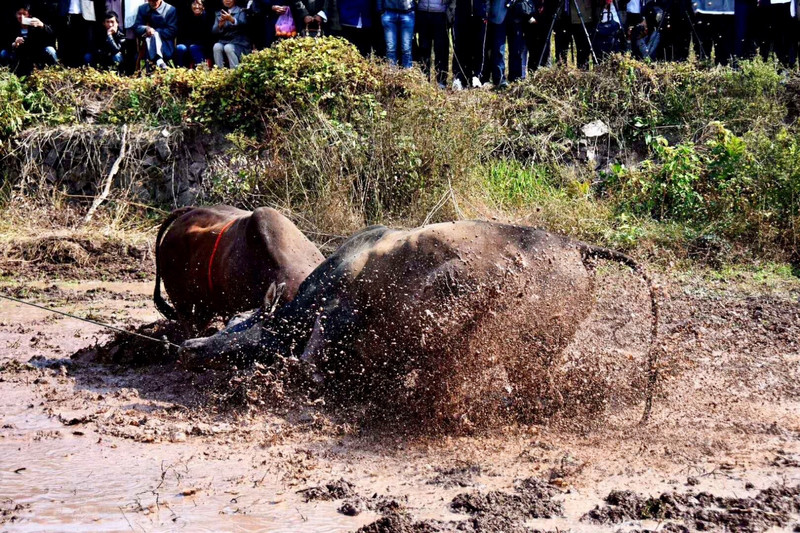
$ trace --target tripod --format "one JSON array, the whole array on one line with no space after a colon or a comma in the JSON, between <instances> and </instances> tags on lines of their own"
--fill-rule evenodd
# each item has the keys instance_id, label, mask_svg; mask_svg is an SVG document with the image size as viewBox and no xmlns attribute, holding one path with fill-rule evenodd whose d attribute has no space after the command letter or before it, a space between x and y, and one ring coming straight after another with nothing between
<instances>
[{"instance_id":1,"label":"tripod","mask_svg":"<svg viewBox=\"0 0 800 533\"><path fill-rule=\"evenodd\" d=\"M559 17L563 12L565 8L565 4L563 0L559 0L559 5L551 21L550 28L544 41L545 45L542 50L539 60L539 66L543 65L544 56L548 48L546 44L550 42L554 29L556 23ZM576 0L572 0L574 6L578 15L591 52L592 57L596 65L598 61L585 21L582 12Z\"/></svg>"}]
</instances>

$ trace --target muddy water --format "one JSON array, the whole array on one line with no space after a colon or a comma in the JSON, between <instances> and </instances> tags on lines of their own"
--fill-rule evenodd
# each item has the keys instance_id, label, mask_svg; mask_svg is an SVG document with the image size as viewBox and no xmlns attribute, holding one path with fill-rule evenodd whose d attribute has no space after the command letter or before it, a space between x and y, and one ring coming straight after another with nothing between
<instances>
[{"instance_id":1,"label":"muddy water","mask_svg":"<svg viewBox=\"0 0 800 533\"><path fill-rule=\"evenodd\" d=\"M556 470L566 517L527 521L529 527L592 532L660 526L645 520L601 527L579 519L613 489L629 489L654 496L664 491L709 491L720 496L746 496L777 483L799 483L800 468L773 464L778 450L800 455L800 405L792 384L797 382L798 347L789 322L783 340L772 329L749 341L771 314L786 318L796 307L779 302L765 306L758 321L739 325L727 318L727 308L749 306L737 295L718 303L698 298L667 309L664 316L667 348L681 353L692 372L672 382L670 392L659 400L654 422L647 429L636 426L638 411L587 432L534 427L487 437L438 438L413 442L343 431L333 425L314 425L304 413L218 413L212 404L204 411L169 387L195 380L166 367L121 368L105 365L70 366L65 359L77 349L106 341L110 337L99 327L0 300L0 509L19 508L0 518L0 531L351 531L378 518L371 510L350 518L336 512L342 501L304 501L297 490L345 477L361 496L387 495L400 501L417 519L464 520L466 515L451 513L447 504L460 492L511 490L516 478L552 479ZM105 290L84 299L55 302L59 309L98 317L117 326L150 323L158 317L149 300L152 284L58 284L68 291ZM479 465L482 472L464 486L445 487L429 483L440 470L461 464ZM721 346L740 359L739 365L723 365L715 352ZM695 306L721 320L687 319ZM2 365L25 363L33 357L44 357L33 368ZM731 393L730 383L737 383L747 394ZM602 333L603 322L592 327ZM697 478L689 488L688 476Z\"/></svg>"},{"instance_id":2,"label":"muddy water","mask_svg":"<svg viewBox=\"0 0 800 533\"><path fill-rule=\"evenodd\" d=\"M85 429L73 430L27 406L7 402L8 397L18 401L21 397L2 387L4 401L0 400L3 428L0 435L0 499L9 498L26 509L17 513L18 521L0 526L0 531L40 532L137 531L171 531L177 529L192 531L344 531L375 519L371 512L353 519L335 513L336 502L323 502L315 506L304 505L301 511L295 493L273 483L263 474L258 487L247 484L247 494L241 494L239 478L256 478L244 456L232 456L223 461L197 460L199 450L193 444L174 444L146 447L117 439L108 439Z\"/></svg>"}]
</instances>

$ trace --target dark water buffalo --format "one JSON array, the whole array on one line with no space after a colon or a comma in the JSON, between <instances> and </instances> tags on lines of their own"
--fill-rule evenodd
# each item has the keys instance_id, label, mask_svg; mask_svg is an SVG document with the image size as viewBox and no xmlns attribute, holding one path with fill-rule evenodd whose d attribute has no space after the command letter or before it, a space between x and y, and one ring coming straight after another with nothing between
<instances>
[{"instance_id":1,"label":"dark water buffalo","mask_svg":"<svg viewBox=\"0 0 800 533\"><path fill-rule=\"evenodd\" d=\"M277 358L295 358L309 363L314 380L341 396L409 411L451 417L468 412L477 419L488 404L504 405L498 393L532 401L550 394L542 377L553 365L593 306L593 258L616 260L638 270L636 263L621 253L580 243L541 230L486 222L459 222L433 225L405 232L372 226L354 235L303 281L295 299L272 312L255 312L250 318L211 337L186 341L182 355L187 364L204 365L258 362L270 364ZM651 288L654 328L657 321L654 293Z\"/></svg>"},{"instance_id":2,"label":"dark water buffalo","mask_svg":"<svg viewBox=\"0 0 800 533\"><path fill-rule=\"evenodd\" d=\"M156 240L156 277L154 300L157 307L167 318L187 320L202 325L215 316L230 316L235 313L261 306L270 285L274 283L283 289L283 301L291 301L302 281L325 259L316 247L305 237L291 221L274 209L262 207L250 212L223 205L210 207L185 207L172 212L163 222ZM170 307L161 296L160 283L161 279L174 308Z\"/></svg>"}]
</instances>

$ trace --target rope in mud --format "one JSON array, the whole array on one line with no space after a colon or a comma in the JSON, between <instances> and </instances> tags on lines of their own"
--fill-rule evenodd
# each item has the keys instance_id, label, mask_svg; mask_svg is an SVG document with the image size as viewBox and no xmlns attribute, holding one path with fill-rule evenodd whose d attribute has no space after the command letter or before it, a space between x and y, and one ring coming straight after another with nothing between
<instances>
[{"instance_id":1,"label":"rope in mud","mask_svg":"<svg viewBox=\"0 0 800 533\"><path fill-rule=\"evenodd\" d=\"M135 332L130 331L89 319L68 313L25 301L12 297L6 295L0 294L0 297L20 304L26 305L50 312L86 322L95 325L133 336L143 338L161 344L180 349L182 347L165 339L159 339Z\"/></svg>"}]
</instances>

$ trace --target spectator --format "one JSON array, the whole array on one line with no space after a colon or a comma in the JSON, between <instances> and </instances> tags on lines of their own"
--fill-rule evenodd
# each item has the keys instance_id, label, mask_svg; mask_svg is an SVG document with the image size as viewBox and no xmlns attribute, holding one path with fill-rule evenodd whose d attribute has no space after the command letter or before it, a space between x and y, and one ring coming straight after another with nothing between
<instances>
[{"instance_id":1,"label":"spectator","mask_svg":"<svg viewBox=\"0 0 800 533\"><path fill-rule=\"evenodd\" d=\"M494 85L501 88L506 86L509 82L526 77L525 66L525 56L527 52L523 27L523 22L518 14L514 10L510 10L506 0L490 0L488 17L487 40L489 44L489 63L491 70L491 78ZM507 78L505 71L505 54L506 40L508 40L509 50L508 66L509 70Z\"/></svg>"},{"instance_id":2,"label":"spectator","mask_svg":"<svg viewBox=\"0 0 800 533\"><path fill-rule=\"evenodd\" d=\"M577 64L580 69L588 69L592 46L588 37L593 33L593 14L594 6L592 0L559 0L564 2L564 9L555 26L555 38L556 58L561 64L566 64L568 50L574 39Z\"/></svg>"},{"instance_id":3,"label":"spectator","mask_svg":"<svg viewBox=\"0 0 800 533\"><path fill-rule=\"evenodd\" d=\"M148 60L155 63L157 67L163 69L167 68L166 62L172 58L174 51L174 40L177 34L177 12L175 8L163 0L148 0L147 4L139 7L134 26L134 30L137 36L144 39Z\"/></svg>"},{"instance_id":4,"label":"spectator","mask_svg":"<svg viewBox=\"0 0 800 533\"><path fill-rule=\"evenodd\" d=\"M95 55L95 61L98 66L104 68L112 68L119 71L123 63L123 56L125 52L125 45L126 41L125 34L119 30L119 17L116 12L110 11L105 14L103 25L106 33L99 39Z\"/></svg>"},{"instance_id":5,"label":"spectator","mask_svg":"<svg viewBox=\"0 0 800 533\"><path fill-rule=\"evenodd\" d=\"M253 35L257 35L258 39L253 43L257 47L261 47L266 48L271 46L274 42L276 38L276 24L280 16L286 13L290 8L286 0L253 0L252 10L256 15L255 22L248 17L248 25L251 29ZM254 29L253 25L260 26L255 28Z\"/></svg>"},{"instance_id":6,"label":"spectator","mask_svg":"<svg viewBox=\"0 0 800 533\"><path fill-rule=\"evenodd\" d=\"M236 68L243 54L252 48L247 33L247 21L245 11L240 7L236 6L234 0L223 0L223 8L217 12L211 32L216 41L213 47L213 53L215 65L220 68L225 67L226 58L230 68Z\"/></svg>"},{"instance_id":7,"label":"spectator","mask_svg":"<svg viewBox=\"0 0 800 533\"><path fill-rule=\"evenodd\" d=\"M291 8L299 33L303 36L303 30L308 31L315 29L322 31L323 25L329 20L325 10L326 6L326 0L293 0Z\"/></svg>"},{"instance_id":8,"label":"spectator","mask_svg":"<svg viewBox=\"0 0 800 533\"><path fill-rule=\"evenodd\" d=\"M692 36L692 24L690 12L691 7L689 0L657 0L653 6L663 9L663 19L657 30L660 35L658 58L668 61L684 61L688 60Z\"/></svg>"},{"instance_id":9,"label":"spectator","mask_svg":"<svg viewBox=\"0 0 800 533\"><path fill-rule=\"evenodd\" d=\"M326 13L329 17L329 24L332 34L340 36L354 45L365 58L372 52L373 24L374 16L372 0L330 0Z\"/></svg>"},{"instance_id":10,"label":"spectator","mask_svg":"<svg viewBox=\"0 0 800 533\"><path fill-rule=\"evenodd\" d=\"M448 28L452 25L455 9L455 0L419 0L415 18L415 28L417 35L418 52L423 72L431 79L431 56L433 52L435 59L436 82L440 88L445 88L447 82L450 56L449 35Z\"/></svg>"},{"instance_id":11,"label":"spectator","mask_svg":"<svg viewBox=\"0 0 800 533\"><path fill-rule=\"evenodd\" d=\"M701 2L695 2L693 6L696 16L696 26L695 43L701 59L710 59L713 48L714 60L716 64L727 65L734 50L735 33L734 0L705 0Z\"/></svg>"},{"instance_id":12,"label":"spectator","mask_svg":"<svg viewBox=\"0 0 800 533\"><path fill-rule=\"evenodd\" d=\"M395 65L399 63L402 68L410 68L412 64L412 46L415 18L416 0L377 0L377 12L379 13L384 31L384 35L386 46L386 56L390 63Z\"/></svg>"},{"instance_id":13,"label":"spectator","mask_svg":"<svg viewBox=\"0 0 800 533\"><path fill-rule=\"evenodd\" d=\"M660 29L662 25L664 14L662 9L651 4L645 8L643 20L633 28L631 36L631 47L633 56L639 59L646 59L653 60L657 59L661 37Z\"/></svg>"},{"instance_id":14,"label":"spectator","mask_svg":"<svg viewBox=\"0 0 800 533\"><path fill-rule=\"evenodd\" d=\"M56 51L53 45L53 29L35 17L31 17L31 4L24 3L15 13L16 21L16 30L11 33L7 42L2 43L6 48L0 51L0 55L4 64L8 64L12 70L21 75L27 75L36 67L41 67L47 65L53 65L57 63Z\"/></svg>"},{"instance_id":15,"label":"spectator","mask_svg":"<svg viewBox=\"0 0 800 533\"><path fill-rule=\"evenodd\" d=\"M790 59L792 55L792 40L796 40L794 18L792 14L792 0L760 0L755 10L756 40L762 58L766 61L773 51L778 59L787 68L790 64Z\"/></svg>"},{"instance_id":16,"label":"spectator","mask_svg":"<svg viewBox=\"0 0 800 533\"><path fill-rule=\"evenodd\" d=\"M91 63L91 50L94 43L94 24L96 20L96 14L101 14L104 10L104 3L90 0L59 0L58 14L59 20L57 31L58 48L61 60L66 66L73 67L85 65Z\"/></svg>"},{"instance_id":17,"label":"spectator","mask_svg":"<svg viewBox=\"0 0 800 533\"><path fill-rule=\"evenodd\" d=\"M203 0L193 0L190 12L180 19L178 44L176 48L176 58L179 66L196 66L202 64L210 57L211 37L211 30L212 22L206 11Z\"/></svg>"},{"instance_id":18,"label":"spectator","mask_svg":"<svg viewBox=\"0 0 800 533\"><path fill-rule=\"evenodd\" d=\"M486 38L488 18L488 0L457 0L454 18L453 33L454 52L453 57L453 65L454 89L464 88L469 86L480 87L484 76L484 59L486 52Z\"/></svg>"},{"instance_id":19,"label":"spectator","mask_svg":"<svg viewBox=\"0 0 800 533\"><path fill-rule=\"evenodd\" d=\"M757 50L756 27L755 20L758 0L734 0L734 7L735 24L734 35L734 44L732 53L734 57L748 59L755 56Z\"/></svg>"},{"instance_id":20,"label":"spectator","mask_svg":"<svg viewBox=\"0 0 800 533\"><path fill-rule=\"evenodd\" d=\"M526 25L526 42L529 53L528 64L528 70L532 72L536 70L541 66L550 66L551 62L550 33L550 28L554 11L558 6L551 1L537 0L534 3L534 11L533 15Z\"/></svg>"}]
</instances>

